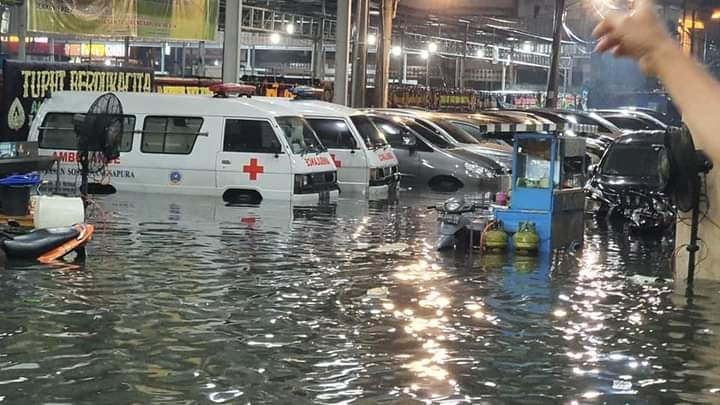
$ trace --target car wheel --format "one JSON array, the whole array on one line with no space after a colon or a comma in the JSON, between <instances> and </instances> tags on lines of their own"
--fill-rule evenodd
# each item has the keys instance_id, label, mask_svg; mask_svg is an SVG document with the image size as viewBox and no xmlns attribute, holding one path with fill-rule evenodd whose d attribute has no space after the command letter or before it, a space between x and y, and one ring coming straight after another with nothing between
<instances>
[{"instance_id":1,"label":"car wheel","mask_svg":"<svg viewBox=\"0 0 720 405\"><path fill-rule=\"evenodd\" d=\"M433 191L451 193L458 191L459 189L463 187L462 183L458 180L452 177L436 177L429 182L429 186Z\"/></svg>"}]
</instances>

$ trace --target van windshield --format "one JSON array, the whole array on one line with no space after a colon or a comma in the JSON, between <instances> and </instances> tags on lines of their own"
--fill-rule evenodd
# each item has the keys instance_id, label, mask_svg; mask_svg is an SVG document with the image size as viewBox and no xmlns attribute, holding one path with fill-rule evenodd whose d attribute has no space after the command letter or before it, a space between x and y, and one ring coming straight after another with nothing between
<instances>
[{"instance_id":1,"label":"van windshield","mask_svg":"<svg viewBox=\"0 0 720 405\"><path fill-rule=\"evenodd\" d=\"M388 144L388 143L385 137L366 115L355 115L351 116L351 120L357 129L360 135L368 148L382 147Z\"/></svg>"},{"instance_id":2,"label":"van windshield","mask_svg":"<svg viewBox=\"0 0 720 405\"><path fill-rule=\"evenodd\" d=\"M326 150L311 127L306 120L300 117L278 117L276 120L284 134L293 154L320 153Z\"/></svg>"}]
</instances>

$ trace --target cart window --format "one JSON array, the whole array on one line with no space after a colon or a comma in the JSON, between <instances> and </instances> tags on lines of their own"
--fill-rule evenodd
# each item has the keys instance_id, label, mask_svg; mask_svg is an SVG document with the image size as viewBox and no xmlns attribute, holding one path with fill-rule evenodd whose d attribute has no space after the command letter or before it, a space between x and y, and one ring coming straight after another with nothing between
<instances>
[{"instance_id":1,"label":"cart window","mask_svg":"<svg viewBox=\"0 0 720 405\"><path fill-rule=\"evenodd\" d=\"M282 149L279 141L269 122L257 120L250 120L228 119L225 124L225 128L223 146L223 151L228 152L270 153L271 154L280 153Z\"/></svg>"},{"instance_id":2,"label":"cart window","mask_svg":"<svg viewBox=\"0 0 720 405\"><path fill-rule=\"evenodd\" d=\"M146 153L175 154L190 154L194 147L194 145L203 123L203 118L197 117L169 117L149 116L145 119L143 128L141 152Z\"/></svg>"},{"instance_id":3,"label":"cart window","mask_svg":"<svg viewBox=\"0 0 720 405\"><path fill-rule=\"evenodd\" d=\"M547 139L523 139L518 141L517 160L517 186L527 188L551 188L551 183L550 165L551 159L551 141Z\"/></svg>"},{"instance_id":4,"label":"cart window","mask_svg":"<svg viewBox=\"0 0 720 405\"><path fill-rule=\"evenodd\" d=\"M344 120L336 119L307 119L322 143L326 148L341 149L357 149L358 147L357 143L348 126Z\"/></svg>"},{"instance_id":5,"label":"cart window","mask_svg":"<svg viewBox=\"0 0 720 405\"><path fill-rule=\"evenodd\" d=\"M77 136L73 121L74 113L48 113L45 117L39 131L38 138L39 147L45 149L68 150L77 150ZM135 116L126 115L124 117L123 134L121 140L119 152L129 152L132 148L134 128L135 128Z\"/></svg>"}]
</instances>

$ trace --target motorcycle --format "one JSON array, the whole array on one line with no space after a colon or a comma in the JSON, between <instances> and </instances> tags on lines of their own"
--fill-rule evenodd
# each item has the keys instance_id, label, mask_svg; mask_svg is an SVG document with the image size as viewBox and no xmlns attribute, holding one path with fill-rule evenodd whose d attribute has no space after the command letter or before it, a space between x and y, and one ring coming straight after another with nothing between
<instances>
[{"instance_id":1,"label":"motorcycle","mask_svg":"<svg viewBox=\"0 0 720 405\"><path fill-rule=\"evenodd\" d=\"M68 227L39 229L25 233L17 234L6 232L0 232L0 250L8 260L35 260L41 263L51 263L57 260L66 258L73 252L77 255L76 259L85 257L85 245L90 241L94 232L94 226L90 224L78 224Z\"/></svg>"},{"instance_id":2,"label":"motorcycle","mask_svg":"<svg viewBox=\"0 0 720 405\"><path fill-rule=\"evenodd\" d=\"M479 228L476 236L479 242L480 235L486 221L476 227L474 223L477 219L482 218L486 220L492 218L488 212L489 205L473 201L469 202L461 197L453 197L440 204L430 207L438 212L439 232L438 239L436 245L436 250L443 250L458 247L469 247L471 242L474 244L477 241L470 241L471 229Z\"/></svg>"}]
</instances>

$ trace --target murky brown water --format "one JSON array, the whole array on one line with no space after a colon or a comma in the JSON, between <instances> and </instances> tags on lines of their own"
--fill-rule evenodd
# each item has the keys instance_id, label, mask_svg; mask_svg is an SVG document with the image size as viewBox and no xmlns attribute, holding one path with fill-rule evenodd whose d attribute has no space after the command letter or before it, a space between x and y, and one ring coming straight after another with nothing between
<instances>
[{"instance_id":1,"label":"murky brown water","mask_svg":"<svg viewBox=\"0 0 720 405\"><path fill-rule=\"evenodd\" d=\"M633 274L669 276L668 260L673 248L665 241L632 239L589 223L584 250L539 258L511 258L434 252L435 214L424 209L431 201L405 195L397 206L342 199L335 207L302 209L271 201L258 208L226 207L216 200L124 194L103 201L104 214L84 268L8 267L0 276L0 403L120 403L394 403L400 400L443 403L720 403L720 285L700 281L691 300L667 285L644 285L631 282Z\"/></svg>"}]
</instances>

